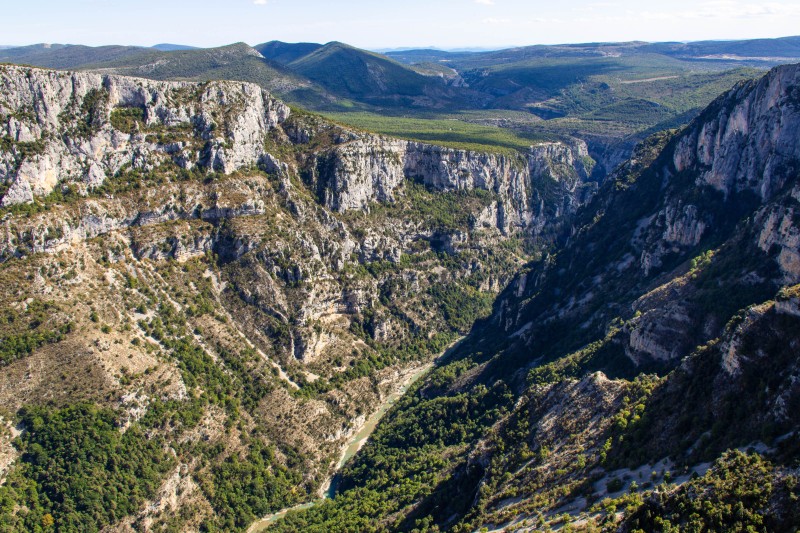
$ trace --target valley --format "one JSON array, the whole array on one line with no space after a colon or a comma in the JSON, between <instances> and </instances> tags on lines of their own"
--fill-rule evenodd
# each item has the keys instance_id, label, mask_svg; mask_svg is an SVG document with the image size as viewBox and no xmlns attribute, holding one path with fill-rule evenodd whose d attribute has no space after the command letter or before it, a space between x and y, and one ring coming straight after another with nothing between
<instances>
[{"instance_id":1,"label":"valley","mask_svg":"<svg viewBox=\"0 0 800 533\"><path fill-rule=\"evenodd\" d=\"M0 398L9 412L33 412L23 428L47 418L91 432L119 424L127 446L147 449L153 456L138 461L159 464L132 493L126 482L136 463L113 469L104 484L118 483L116 494L141 512L114 501L78 500L70 513L60 509L61 489L49 485L41 467L64 472L64 482L93 486L90 474L120 448L112 431L102 454L91 440L78 446L80 474L65 475L70 459L55 435L17 445L42 448L48 462L29 462L7 445L18 464L1 488L5 522L24 530L52 515L59 528L78 522L99 528L113 522L133 529L212 527L243 530L256 518L313 497L336 468L342 449L412 369L427 362L489 312L492 300L520 266L547 244L554 223L591 196L590 160L582 143L545 143L523 155L467 152L356 132L286 107L255 85L232 82L169 83L89 73L62 73L23 67L4 67L5 134L2 249L3 363ZM19 515L14 502L23 502L31 510Z\"/></svg>"},{"instance_id":2,"label":"valley","mask_svg":"<svg viewBox=\"0 0 800 533\"><path fill-rule=\"evenodd\" d=\"M50 45L0 49L0 91L0 531L9 531L623 531L791 531L800 524L800 433L800 215L800 67L789 62L800 54L797 37L772 40L682 43L609 43L524 47L492 52L401 51L376 54L341 43L239 43L219 48Z\"/></svg>"},{"instance_id":3,"label":"valley","mask_svg":"<svg viewBox=\"0 0 800 533\"><path fill-rule=\"evenodd\" d=\"M332 477L323 484L320 489L322 498L334 498L336 493L336 477L341 469L361 448L367 441L388 409L407 392L408 388L412 385L431 369L432 365L428 364L416 369L412 369L412 373L402 381L396 389L390 393L350 439L347 443L337 463ZM314 506L317 502L309 502L294 507L281 510L254 523L247 531L253 532L266 531L271 524L284 517L288 512L309 509Z\"/></svg>"},{"instance_id":4,"label":"valley","mask_svg":"<svg viewBox=\"0 0 800 533\"><path fill-rule=\"evenodd\" d=\"M797 412L783 407L798 402L796 264L797 153L796 132L798 67L787 65L721 96L686 128L652 137L575 216L569 241L556 256L530 264L501 294L489 319L478 321L449 362L438 367L391 411L365 449L343 472L342 493L333 501L309 510L288 514L275 531L345 530L352 523L357 530L538 531L562 526L582 530L730 530L755 524L767 531L790 530L798 520L792 494L797 494Z\"/></svg>"}]
</instances>

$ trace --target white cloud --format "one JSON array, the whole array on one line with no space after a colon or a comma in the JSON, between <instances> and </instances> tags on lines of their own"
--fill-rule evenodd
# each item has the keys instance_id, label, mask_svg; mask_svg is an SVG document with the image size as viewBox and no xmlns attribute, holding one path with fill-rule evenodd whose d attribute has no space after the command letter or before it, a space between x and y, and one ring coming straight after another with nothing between
<instances>
[{"instance_id":1,"label":"white cloud","mask_svg":"<svg viewBox=\"0 0 800 533\"><path fill-rule=\"evenodd\" d=\"M486 6L494 5L496 5L495 4L494 0L474 0L474 3L482 5L488 5Z\"/></svg>"},{"instance_id":2,"label":"white cloud","mask_svg":"<svg viewBox=\"0 0 800 533\"><path fill-rule=\"evenodd\" d=\"M253 0L253 3L257 5L266 5L268 2L268 0Z\"/></svg>"},{"instance_id":3,"label":"white cloud","mask_svg":"<svg viewBox=\"0 0 800 533\"><path fill-rule=\"evenodd\" d=\"M795 17L800 16L800 6L787 3L770 2L762 3L749 3L736 0L713 0L699 3L694 9L668 12L662 11L645 11L637 15L650 20L685 19L747 19L755 17Z\"/></svg>"}]
</instances>

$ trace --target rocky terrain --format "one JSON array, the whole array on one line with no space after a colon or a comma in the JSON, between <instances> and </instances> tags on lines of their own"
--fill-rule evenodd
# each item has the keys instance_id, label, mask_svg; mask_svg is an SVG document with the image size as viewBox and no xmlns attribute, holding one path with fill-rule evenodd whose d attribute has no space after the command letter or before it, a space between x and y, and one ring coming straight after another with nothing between
<instances>
[{"instance_id":1,"label":"rocky terrain","mask_svg":"<svg viewBox=\"0 0 800 533\"><path fill-rule=\"evenodd\" d=\"M471 152L365 134L287 107L257 85L239 82L164 82L87 72L61 72L3 65L0 69L0 364L0 402L3 424L0 436L0 520L10 532L46 528L93 530L233 530L246 528L255 518L312 497L328 478L344 444L394 386L469 330L475 319L490 314L492 301L518 268L553 245L558 230L598 189L589 179L593 162L581 141L540 143L524 154Z\"/></svg>"},{"instance_id":2,"label":"rocky terrain","mask_svg":"<svg viewBox=\"0 0 800 533\"><path fill-rule=\"evenodd\" d=\"M333 472L343 446L388 394L460 337L467 336L392 408L367 444L340 472L336 498L287 515L271 527L278 531L442 531L574 529L592 531L754 530L785 531L797 528L800 316L800 142L800 66L783 66L722 95L685 127L651 135L604 183L595 183L585 143L574 139L536 143L523 153L461 150L365 133L286 106L257 85L240 82L159 82L110 74L2 66L0 78L0 523L5 530L244 530L257 518L315 498Z\"/></svg>"},{"instance_id":3,"label":"rocky terrain","mask_svg":"<svg viewBox=\"0 0 800 533\"><path fill-rule=\"evenodd\" d=\"M484 530L535 531L548 529L628 531L729 530L789 531L798 528L798 403L800 399L798 271L800 128L800 66L777 67L762 78L740 84L717 99L685 128L653 135L602 186L593 199L571 218L564 245L525 266L498 298L488 319L478 321L459 347L392 411L360 455L345 468L338 498L314 509L290 514L275 530L335 531L349 524L373 530L466 531Z\"/></svg>"}]
</instances>

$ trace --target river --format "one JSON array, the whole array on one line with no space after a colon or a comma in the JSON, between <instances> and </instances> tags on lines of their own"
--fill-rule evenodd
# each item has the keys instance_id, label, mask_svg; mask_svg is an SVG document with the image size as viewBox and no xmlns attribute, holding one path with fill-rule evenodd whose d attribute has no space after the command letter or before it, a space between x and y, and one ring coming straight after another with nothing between
<instances>
[{"instance_id":1,"label":"river","mask_svg":"<svg viewBox=\"0 0 800 533\"><path fill-rule=\"evenodd\" d=\"M248 529L248 533L257 533L265 530L274 522L286 515L289 511L307 509L326 498L331 498L335 495L337 483L336 476L338 472L350 458L354 456L367 441L381 419L385 414L408 389L432 367L434 363L429 363L418 368L408 375L399 387L395 388L384 400L378 408L364 423L350 439L344 449L336 466L334 476L323 485L323 498L282 510L257 521Z\"/></svg>"}]
</instances>

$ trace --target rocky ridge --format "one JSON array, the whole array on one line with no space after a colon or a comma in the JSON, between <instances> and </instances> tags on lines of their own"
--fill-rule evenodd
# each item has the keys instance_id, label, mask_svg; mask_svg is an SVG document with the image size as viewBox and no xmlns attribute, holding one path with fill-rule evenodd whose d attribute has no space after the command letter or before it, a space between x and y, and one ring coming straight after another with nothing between
<instances>
[{"instance_id":1,"label":"rocky ridge","mask_svg":"<svg viewBox=\"0 0 800 533\"><path fill-rule=\"evenodd\" d=\"M591 423L612 422L612 426L577 439L566 416L557 421L563 444L531 427L528 447L546 446L554 458L541 461L542 474L521 473L509 482L499 478L502 472L518 463L497 440L495 456L511 462L487 475L499 481L486 522L498 524L510 519L520 531L535 530L522 522L533 523L542 511L553 522L560 506L584 524L587 515L603 520L602 505L590 506L604 495L584 483L615 467L635 468L670 458L687 469L719 457L727 449L760 443L777 464L790 464L799 420L784 406L796 404L800 396L797 379L796 338L797 231L800 110L800 65L775 68L763 78L743 83L716 100L685 129L646 143L577 217L570 242L557 259L520 277L499 300L489 326L475 332L477 339L496 337L493 328L504 330L510 341L500 345L507 360L495 359L483 371L483 378L506 376L513 384L519 377L519 365L526 369L526 400L516 407L524 413L546 401L542 391L556 390L601 369L628 392L625 403L605 408ZM535 497L511 508L498 504L509 491L545 496L554 485L578 484L567 496L550 495L550 507ZM575 445L585 458L574 474L542 482L553 476L564 476L564 457L575 459ZM560 341L551 332L568 330L575 327L568 342ZM770 384L765 394L756 383L765 378ZM578 279L564 283L564 268ZM531 418L540 426L548 416ZM775 475L781 478L786 471L777 467ZM479 340L472 350L487 346ZM661 377L644 374L655 370Z\"/></svg>"},{"instance_id":2,"label":"rocky ridge","mask_svg":"<svg viewBox=\"0 0 800 533\"><path fill-rule=\"evenodd\" d=\"M0 112L4 118L5 137L12 150L3 150L0 179L10 185L1 202L4 206L32 202L34 196L45 196L62 182L82 182L86 188L95 188L125 167L141 170L150 170L170 161L187 170L199 165L228 174L241 167L256 164L263 155L263 136L289 116L289 108L255 85L245 83L219 82L203 85L194 83L164 82L89 73L65 73L18 67L5 67L2 71L3 100ZM188 128L196 134L192 142L158 142L141 131L121 132L113 127L110 117L114 109L141 110L141 128Z\"/></svg>"},{"instance_id":3,"label":"rocky ridge","mask_svg":"<svg viewBox=\"0 0 800 533\"><path fill-rule=\"evenodd\" d=\"M628 321L612 344L622 347L633 364L676 361L694 347L718 335L733 310L708 313L708 285L700 291L705 270L713 265L731 265L743 247L771 257L731 277L746 291L771 296L782 284L793 284L798 279L795 224L791 218L798 193L795 180L800 159L800 149L795 141L800 124L797 102L800 69L794 65L773 70L765 78L742 84L712 103L691 125L674 137L661 136L640 147L632 160L621 167L603 191L574 223L571 245L557 264L545 264L520 277L507 297L501 298L494 321L509 334L520 331L516 341L537 353L541 336L538 323L552 329L551 321L580 323L589 330L606 331L611 320L619 316ZM556 293L543 289L554 282L562 288ZM572 272L573 280L562 282L565 268ZM750 225L742 228L739 221L749 216ZM532 294L538 293L536 305L527 301ZM525 301L525 310L514 302Z\"/></svg>"},{"instance_id":4,"label":"rocky ridge","mask_svg":"<svg viewBox=\"0 0 800 533\"><path fill-rule=\"evenodd\" d=\"M486 190L495 193L502 201L492 205L483 218L504 231L529 228L538 231L586 202L596 190L596 184L589 181L592 163L585 144L581 141L543 143L535 145L525 157L496 154L483 154L411 142L370 138L353 142L335 150L320 170L320 179L325 181L324 201L326 206L334 210L366 209L373 201L393 201L395 189L406 179L414 179L436 190ZM544 196L548 194L563 195L563 200L554 202Z\"/></svg>"}]
</instances>

